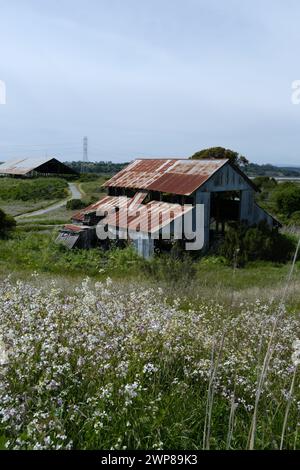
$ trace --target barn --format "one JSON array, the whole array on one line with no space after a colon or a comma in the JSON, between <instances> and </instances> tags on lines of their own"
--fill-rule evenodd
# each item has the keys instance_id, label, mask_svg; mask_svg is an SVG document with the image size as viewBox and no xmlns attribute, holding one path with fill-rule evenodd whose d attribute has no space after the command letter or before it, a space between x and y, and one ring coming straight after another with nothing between
<instances>
[{"instance_id":1,"label":"barn","mask_svg":"<svg viewBox=\"0 0 300 470\"><path fill-rule=\"evenodd\" d=\"M189 215L194 230L197 211L196 207L202 207L203 223L203 241L202 250L207 250L211 242L223 234L227 223L234 221L242 221L250 226L264 221L271 227L279 227L280 223L255 202L255 193L259 190L242 170L227 159L218 160L162 159L137 159L109 180L104 185L107 191L107 196L73 216L73 225L69 232L70 237L78 236L77 226L93 227L103 233L104 230L115 234L120 240L127 239L133 244L140 255L146 258L151 257L155 250L165 248L180 239L184 241L186 233L183 233L184 223L178 223ZM68 239L68 230L64 230L64 238ZM168 233L169 237L162 237L163 233Z\"/></svg>"},{"instance_id":2,"label":"barn","mask_svg":"<svg viewBox=\"0 0 300 470\"><path fill-rule=\"evenodd\" d=\"M13 160L0 164L0 176L21 177L26 177L62 175L75 175L78 173L54 157L34 158L30 158L21 158Z\"/></svg>"}]
</instances>

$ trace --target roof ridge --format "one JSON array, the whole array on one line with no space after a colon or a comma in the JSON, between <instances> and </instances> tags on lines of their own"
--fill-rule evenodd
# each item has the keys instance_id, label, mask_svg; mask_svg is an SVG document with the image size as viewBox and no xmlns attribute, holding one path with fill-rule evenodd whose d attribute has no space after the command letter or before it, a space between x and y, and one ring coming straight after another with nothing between
<instances>
[{"instance_id":1,"label":"roof ridge","mask_svg":"<svg viewBox=\"0 0 300 470\"><path fill-rule=\"evenodd\" d=\"M139 160L148 160L155 161L166 160L166 161L170 160L183 161L181 160L193 162L214 161L230 161L230 159L226 158L221 158L217 159L213 158L201 159L197 159L174 157L168 157L170 158L165 157L159 158L161 157L136 157L132 162Z\"/></svg>"}]
</instances>

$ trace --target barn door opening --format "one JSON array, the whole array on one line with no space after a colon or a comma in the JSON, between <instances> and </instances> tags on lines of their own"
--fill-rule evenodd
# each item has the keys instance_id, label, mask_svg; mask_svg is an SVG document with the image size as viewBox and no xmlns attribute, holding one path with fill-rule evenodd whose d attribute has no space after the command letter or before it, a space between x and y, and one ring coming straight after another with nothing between
<instances>
[{"instance_id":1,"label":"barn door opening","mask_svg":"<svg viewBox=\"0 0 300 470\"><path fill-rule=\"evenodd\" d=\"M240 203L241 199L239 191L231 191L229 192L216 192L212 193L211 198L211 204L210 225L213 236L217 236L224 235L229 222L238 221L240 217Z\"/></svg>"}]
</instances>

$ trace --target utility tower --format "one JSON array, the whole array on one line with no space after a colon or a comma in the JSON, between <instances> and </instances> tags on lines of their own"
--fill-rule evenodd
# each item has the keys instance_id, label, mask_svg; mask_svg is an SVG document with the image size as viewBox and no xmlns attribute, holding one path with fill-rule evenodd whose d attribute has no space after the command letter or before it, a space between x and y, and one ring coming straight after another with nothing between
<instances>
[{"instance_id":1,"label":"utility tower","mask_svg":"<svg viewBox=\"0 0 300 470\"><path fill-rule=\"evenodd\" d=\"M87 163L88 161L88 137L84 137L83 142L83 162Z\"/></svg>"},{"instance_id":2,"label":"utility tower","mask_svg":"<svg viewBox=\"0 0 300 470\"><path fill-rule=\"evenodd\" d=\"M85 163L89 162L88 161L88 137L84 137L83 140L83 157L81 167L81 173L84 173L86 171L86 167Z\"/></svg>"}]
</instances>

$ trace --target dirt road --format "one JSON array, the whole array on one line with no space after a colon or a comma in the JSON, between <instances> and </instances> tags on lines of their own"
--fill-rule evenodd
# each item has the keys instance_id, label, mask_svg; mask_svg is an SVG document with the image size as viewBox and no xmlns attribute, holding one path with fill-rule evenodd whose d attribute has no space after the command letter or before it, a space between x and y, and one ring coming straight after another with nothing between
<instances>
[{"instance_id":1,"label":"dirt road","mask_svg":"<svg viewBox=\"0 0 300 470\"><path fill-rule=\"evenodd\" d=\"M42 209L17 216L16 219L32 217L42 215L65 206L69 200L76 199L80 199L82 198L82 194L79 190L76 184L77 183L68 183L69 189L71 196L63 200Z\"/></svg>"}]
</instances>

